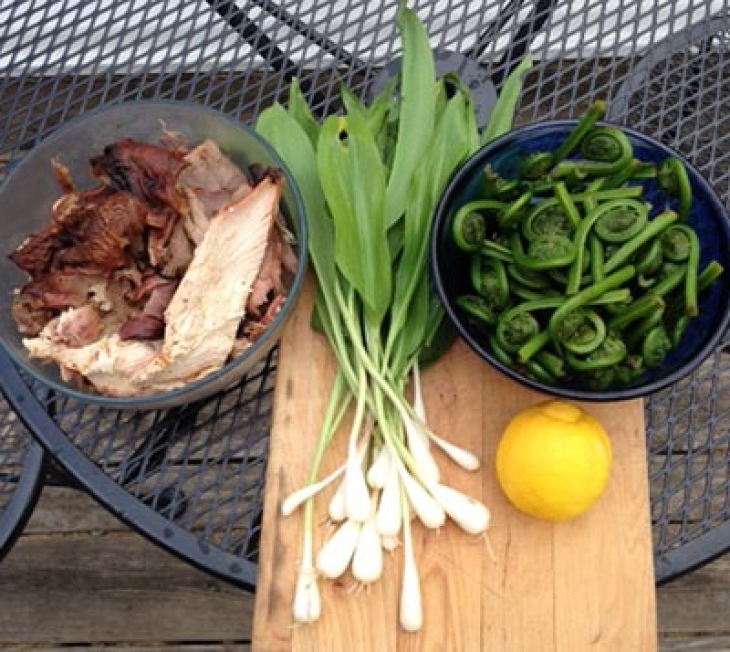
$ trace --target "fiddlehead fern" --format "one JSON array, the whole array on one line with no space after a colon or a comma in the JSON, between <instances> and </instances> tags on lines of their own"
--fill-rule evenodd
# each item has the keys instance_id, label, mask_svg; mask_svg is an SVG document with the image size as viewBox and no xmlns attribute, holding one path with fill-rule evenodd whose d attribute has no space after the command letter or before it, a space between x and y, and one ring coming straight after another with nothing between
<instances>
[{"instance_id":1,"label":"fiddlehead fern","mask_svg":"<svg viewBox=\"0 0 730 652\"><path fill-rule=\"evenodd\" d=\"M575 354L585 355L598 348L606 337L607 329L604 321L595 310L579 309L571 313L563 322L560 329L561 342L564 347Z\"/></svg>"},{"instance_id":2,"label":"fiddlehead fern","mask_svg":"<svg viewBox=\"0 0 730 652\"><path fill-rule=\"evenodd\" d=\"M542 236L549 234L558 234L568 237L572 237L575 228L571 220L563 209L558 200L554 198L550 198L545 200L534 206L525 219L522 225L522 232L524 237L528 240L534 240Z\"/></svg>"},{"instance_id":3,"label":"fiddlehead fern","mask_svg":"<svg viewBox=\"0 0 730 652\"><path fill-rule=\"evenodd\" d=\"M642 355L645 365L650 368L660 366L663 362L667 354L672 349L672 343L663 325L658 325L648 332L642 346Z\"/></svg>"},{"instance_id":4,"label":"fiddlehead fern","mask_svg":"<svg viewBox=\"0 0 730 652\"><path fill-rule=\"evenodd\" d=\"M646 204L635 200L615 200L603 205L606 209L601 212L595 223L595 232L604 242L618 243L627 241L643 230L648 221L648 208Z\"/></svg>"},{"instance_id":5,"label":"fiddlehead fern","mask_svg":"<svg viewBox=\"0 0 730 652\"><path fill-rule=\"evenodd\" d=\"M477 251L487 236L487 219L484 215L491 211L499 211L505 207L500 203L490 200L482 200L467 203L456 212L452 224L452 236L455 244L464 251L471 252Z\"/></svg>"},{"instance_id":6,"label":"fiddlehead fern","mask_svg":"<svg viewBox=\"0 0 730 652\"><path fill-rule=\"evenodd\" d=\"M498 308L504 307L508 302L510 290L510 286L504 262L497 258L492 258L476 253L471 257L470 271L471 283L476 292L488 299L491 304Z\"/></svg>"},{"instance_id":7,"label":"fiddlehead fern","mask_svg":"<svg viewBox=\"0 0 730 652\"><path fill-rule=\"evenodd\" d=\"M668 158L659 166L656 177L659 185L666 193L677 199L677 210L680 220L684 221L688 216L692 201L692 193L691 186L686 168L682 162L676 158Z\"/></svg>"},{"instance_id":8,"label":"fiddlehead fern","mask_svg":"<svg viewBox=\"0 0 730 652\"><path fill-rule=\"evenodd\" d=\"M593 175L607 176L617 172L630 164L633 157L633 148L627 136L618 128L607 126L594 127L587 132L580 144L580 153L586 160L579 163L586 174Z\"/></svg>"},{"instance_id":9,"label":"fiddlehead fern","mask_svg":"<svg viewBox=\"0 0 730 652\"><path fill-rule=\"evenodd\" d=\"M524 251L519 234L515 233L511 240L511 248L516 264L528 270L537 271L565 267L571 264L576 257L577 251L575 244L568 238L560 234L545 234L529 242L527 252Z\"/></svg>"},{"instance_id":10,"label":"fiddlehead fern","mask_svg":"<svg viewBox=\"0 0 730 652\"><path fill-rule=\"evenodd\" d=\"M578 371L591 371L599 369L603 369L616 366L629 355L626 345L622 339L613 333L609 333L602 341L600 345L590 353L584 357L579 357L570 352L566 352L566 361L570 367Z\"/></svg>"}]
</instances>

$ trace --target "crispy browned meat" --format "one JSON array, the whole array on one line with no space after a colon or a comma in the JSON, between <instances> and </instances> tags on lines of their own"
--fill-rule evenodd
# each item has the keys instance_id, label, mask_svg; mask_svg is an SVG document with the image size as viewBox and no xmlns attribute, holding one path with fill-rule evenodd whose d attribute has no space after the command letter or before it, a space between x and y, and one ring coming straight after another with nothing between
<instances>
[{"instance_id":1,"label":"crispy browned meat","mask_svg":"<svg viewBox=\"0 0 730 652\"><path fill-rule=\"evenodd\" d=\"M134 282L124 273L115 273L108 276L99 274L86 274L67 269L49 274L25 285L20 293L15 296L12 307L12 313L20 332L28 337L38 334L49 320L70 308L78 308L88 304L97 307L102 313L109 328L113 327L117 320L125 321L137 310L135 302L129 300Z\"/></svg>"},{"instance_id":2,"label":"crispy browned meat","mask_svg":"<svg viewBox=\"0 0 730 652\"><path fill-rule=\"evenodd\" d=\"M68 195L59 201L62 209L69 204L72 212L76 212L75 227L59 234L58 240L62 243L69 239L73 243L67 247L61 247L56 253L52 267L57 269L63 266L82 267L86 269L95 268L103 272L112 271L129 265L140 257L144 249L143 235L146 223L147 209L143 203L126 192L101 194L98 203L82 199L77 203L77 197L67 201Z\"/></svg>"},{"instance_id":3,"label":"crispy browned meat","mask_svg":"<svg viewBox=\"0 0 730 652\"><path fill-rule=\"evenodd\" d=\"M129 192L150 207L147 223L151 228L148 255L153 266L159 267L163 252L166 248L182 215L187 209L187 199L178 187L178 178L188 164L183 151L128 139L125 139L104 148L103 155L91 159L92 173L112 190Z\"/></svg>"},{"instance_id":4,"label":"crispy browned meat","mask_svg":"<svg viewBox=\"0 0 730 652\"><path fill-rule=\"evenodd\" d=\"M94 171L104 183L90 191L65 193L54 204L49 222L38 232L28 237L11 256L12 261L31 276L31 280L15 298L12 311L22 333L36 335L47 321L64 309L81 306L92 298L88 294L90 285L103 287L108 294L123 298L135 276L140 276L149 263L148 243L152 231L155 236L152 240L161 248L161 269L173 276L183 273L191 257L191 246L186 238L175 238L173 249L165 249L162 239L170 240L180 216L168 204L174 199L175 205L182 202L175 189L176 177L185 165L182 154L130 141L125 141L105 149L104 155L94 160ZM116 300L112 308L124 323L141 308L132 301L122 306ZM73 189L73 184L67 169L54 161L54 169L62 189ZM162 217L159 230L149 227ZM115 275L118 270L125 270L124 278ZM150 196L155 199L154 207L150 201Z\"/></svg>"},{"instance_id":5,"label":"crispy browned meat","mask_svg":"<svg viewBox=\"0 0 730 652\"><path fill-rule=\"evenodd\" d=\"M124 139L104 148L103 154L91 159L92 173L106 185L115 190L129 192L155 209L169 207L176 213L180 213L183 199L176 189L177 178L187 164L183 152L129 139Z\"/></svg>"},{"instance_id":6,"label":"crispy browned meat","mask_svg":"<svg viewBox=\"0 0 730 652\"><path fill-rule=\"evenodd\" d=\"M176 388L205 376L221 367L234 349L238 327L244 315L247 298L261 265L278 208L282 182L280 176L273 176L263 181L241 201L223 211L212 220L185 275L165 311L166 325L163 343L125 340L118 334L108 335L86 346L73 347L56 339L54 330L42 332L40 337L24 341L32 355L57 362L67 374L71 372L81 374L101 392L114 396L137 396ZM166 286L158 284L151 291L150 300Z\"/></svg>"},{"instance_id":7,"label":"crispy browned meat","mask_svg":"<svg viewBox=\"0 0 730 652\"><path fill-rule=\"evenodd\" d=\"M10 256L14 263L29 274L30 280L15 297L12 312L23 334L37 334L50 317L69 307L79 307L93 300L94 288L103 288L121 296L129 289L129 279L116 274L118 270L135 268L145 260L145 233L147 209L144 204L126 192L114 192L103 186L89 191L63 195L53 206L50 221L38 232L28 237ZM110 285L120 284L116 290L110 290Z\"/></svg>"},{"instance_id":8,"label":"crispy browned meat","mask_svg":"<svg viewBox=\"0 0 730 652\"><path fill-rule=\"evenodd\" d=\"M142 236L145 226L147 211L145 205L128 193L116 193L103 186L86 192L65 194L53 205L50 221L38 232L28 237L10 256L14 263L35 279L47 272L60 269L66 265L83 265L87 274L91 268L100 271L111 271L129 263L129 256L137 256L144 244Z\"/></svg>"},{"instance_id":9,"label":"crispy browned meat","mask_svg":"<svg viewBox=\"0 0 730 652\"><path fill-rule=\"evenodd\" d=\"M55 176L61 190L62 194L69 194L74 192L74 184L69 169L55 158L51 162L54 175Z\"/></svg>"},{"instance_id":10,"label":"crispy browned meat","mask_svg":"<svg viewBox=\"0 0 730 652\"><path fill-rule=\"evenodd\" d=\"M297 260L278 220L282 178L276 171L267 171L252 190L245 175L209 140L189 152L125 140L105 148L103 155L92 159L93 172L102 185L87 191L75 193L68 170L56 161L53 166L64 193L56 203L47 226L28 238L11 257L32 279L17 293L11 310L22 334L33 337L23 340L32 356L58 363L62 377L75 382L82 378L108 396L139 396L180 387L221 367L233 352L242 350L266 330L286 298L284 274L294 272Z\"/></svg>"}]
</instances>

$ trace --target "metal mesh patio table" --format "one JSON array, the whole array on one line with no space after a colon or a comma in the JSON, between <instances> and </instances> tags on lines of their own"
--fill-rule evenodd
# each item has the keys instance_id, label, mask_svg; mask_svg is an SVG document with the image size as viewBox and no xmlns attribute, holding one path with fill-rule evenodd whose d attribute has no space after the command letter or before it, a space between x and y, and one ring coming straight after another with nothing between
<instances>
[{"instance_id":1,"label":"metal mesh patio table","mask_svg":"<svg viewBox=\"0 0 730 652\"><path fill-rule=\"evenodd\" d=\"M346 84L357 94L367 98L391 73L399 51L393 23L397 2L296 1L122 0L115 2L64 0L20 0L0 7L0 154L10 170L33 146L71 118L102 105L143 98L183 99L216 108L249 125L273 101L285 101L289 80L297 77L317 115L336 112L339 85ZM711 181L724 204L730 206L730 9L728 1L605 2L501 0L486 3L467 0L412 1L431 36L439 71L458 71L473 90L482 120L504 77L529 52L535 59L518 109L517 124L578 115L596 98L608 100L610 120L647 133L686 156ZM66 399L24 376L0 353L0 384L14 412L71 478L117 515L161 545L207 571L248 588L255 586L262 497L277 352L235 386L208 400L163 412L117 412ZM727 459L730 424L730 343L728 337L696 373L646 401L656 577L661 583L715 557L730 547L730 472ZM32 472L39 467L38 452L19 457ZM0 405L0 418L10 422L13 412ZM0 455L11 440L3 429Z\"/></svg>"},{"instance_id":2,"label":"metal mesh patio table","mask_svg":"<svg viewBox=\"0 0 730 652\"><path fill-rule=\"evenodd\" d=\"M4 399L0 396L0 559L9 552L31 514L41 490L45 473L45 458L43 450Z\"/></svg>"}]
</instances>

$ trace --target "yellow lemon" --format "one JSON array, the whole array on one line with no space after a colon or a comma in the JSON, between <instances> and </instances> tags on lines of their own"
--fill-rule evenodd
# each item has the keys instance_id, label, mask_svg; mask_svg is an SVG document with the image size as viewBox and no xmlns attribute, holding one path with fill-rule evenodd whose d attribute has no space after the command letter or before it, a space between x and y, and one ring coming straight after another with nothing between
<instances>
[{"instance_id":1,"label":"yellow lemon","mask_svg":"<svg viewBox=\"0 0 730 652\"><path fill-rule=\"evenodd\" d=\"M510 421L499 442L496 457L496 471L501 488L515 507L528 514L547 521L556 522L572 519L587 511L600 498L608 482L612 460L611 442L601 422L576 405L568 402L554 400L538 404L523 410Z\"/></svg>"}]
</instances>

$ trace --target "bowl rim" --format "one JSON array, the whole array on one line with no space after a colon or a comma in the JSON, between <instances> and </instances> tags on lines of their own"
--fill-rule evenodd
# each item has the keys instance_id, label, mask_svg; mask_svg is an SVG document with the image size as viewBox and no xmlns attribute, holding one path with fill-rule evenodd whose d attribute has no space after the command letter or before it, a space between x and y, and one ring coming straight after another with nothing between
<instances>
[{"instance_id":1,"label":"bowl rim","mask_svg":"<svg viewBox=\"0 0 730 652\"><path fill-rule=\"evenodd\" d=\"M284 176L293 200L293 208L300 217L297 221L297 264L287 299L265 331L249 348L214 372L178 388L145 396L117 398L78 390L69 385L40 375L7 345L4 337L0 335L0 346L13 362L33 378L51 389L78 401L113 409L157 410L159 406L170 407L187 403L180 398L214 383L237 368L247 364L260 353L266 352L279 338L278 328L289 316L294 309L304 284L308 262L308 228L303 197L291 172L271 145L252 128L219 110L190 101L161 99L124 100L94 108L66 121L50 134L38 142L19 163L12 168L0 187L0 194L6 191L16 173L34 162L33 153L42 145L50 145L62 138L85 122L122 111L129 106L152 106L159 109L167 108L208 115L228 123L256 141L270 156ZM204 400L201 396L190 401Z\"/></svg>"},{"instance_id":2,"label":"bowl rim","mask_svg":"<svg viewBox=\"0 0 730 652\"><path fill-rule=\"evenodd\" d=\"M516 128L486 144L480 146L459 168L452 176L441 195L431 224L430 245L430 275L440 302L452 326L469 347L484 361L508 377L529 388L561 398L594 402L622 401L641 398L659 391L677 382L691 373L715 350L730 325L730 302L722 308L717 327L693 356L668 375L639 386L593 391L569 387L550 386L522 375L496 359L466 329L448 297L445 287L438 254L440 225L449 217L452 195L466 183L493 153L509 146L513 141L526 139L535 132L558 131L570 129L578 123L577 118L543 121ZM694 182L701 187L714 213L724 219L715 220L730 244L730 214L720 200L713 186L685 156L646 134L610 121L602 120L597 125L610 125L620 129L629 136L682 161ZM726 269L724 275L728 274L730 270Z\"/></svg>"}]
</instances>

